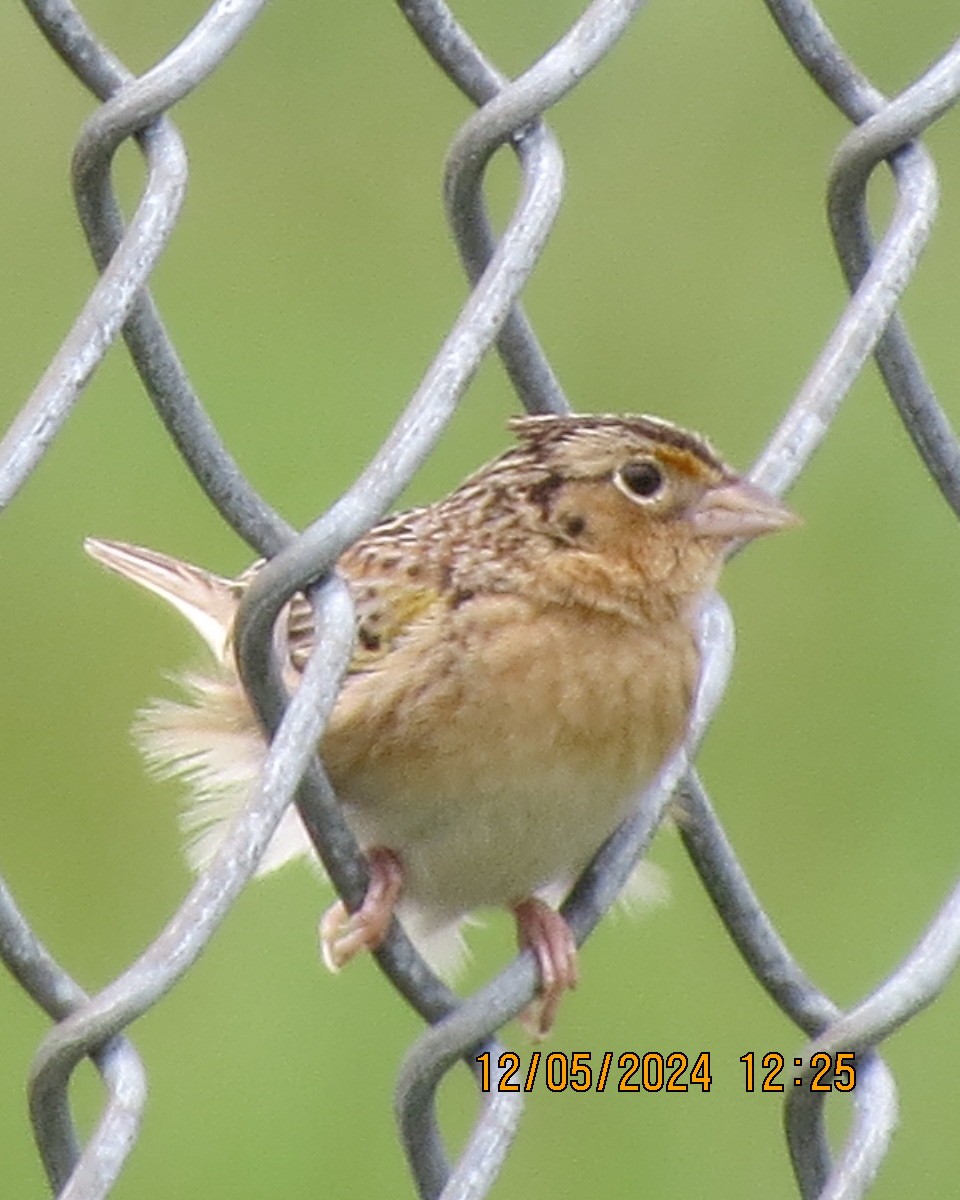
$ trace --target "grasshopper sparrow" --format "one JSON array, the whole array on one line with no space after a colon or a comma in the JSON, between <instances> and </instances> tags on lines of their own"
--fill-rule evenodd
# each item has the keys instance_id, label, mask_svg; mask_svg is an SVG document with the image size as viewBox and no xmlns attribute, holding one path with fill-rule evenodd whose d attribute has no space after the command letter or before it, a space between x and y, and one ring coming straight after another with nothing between
<instances>
[{"instance_id":1,"label":"grasshopper sparrow","mask_svg":"<svg viewBox=\"0 0 960 1200\"><path fill-rule=\"evenodd\" d=\"M730 543L780 529L795 520L780 502L734 473L702 438L661 420L636 416L525 416L510 421L519 442L438 502L385 519L343 554L336 567L350 587L357 610L356 653L319 751L352 828L371 861L371 885L364 906L352 916L336 903L320 924L324 958L332 970L381 940L394 910L429 962L446 974L461 950L459 927L472 910L507 905L516 915L519 942L534 949L541 971L540 1031L549 1029L561 994L577 982L576 951L568 926L543 897L569 885L684 739L700 667L694 629L698 606L714 587ZM230 636L238 601L256 566L235 582L149 550L91 538L85 548L101 563L160 595L189 619L214 652L214 669L182 676L187 702L157 701L140 716L137 734L149 760L191 787L183 822L191 837L187 855L196 870L208 863L228 822L247 797L265 751L263 736L240 687ZM312 648L311 612L303 596L295 596L286 610L287 665L294 680ZM259 868L264 873L311 849L293 808L282 821Z\"/></svg>"}]
</instances>

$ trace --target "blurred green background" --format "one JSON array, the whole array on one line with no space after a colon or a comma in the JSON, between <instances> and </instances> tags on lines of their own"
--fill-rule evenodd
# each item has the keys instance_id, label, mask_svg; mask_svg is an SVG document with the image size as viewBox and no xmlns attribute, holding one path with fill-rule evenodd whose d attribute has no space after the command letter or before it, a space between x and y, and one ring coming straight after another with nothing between
<instances>
[{"instance_id":1,"label":"blurred green background","mask_svg":"<svg viewBox=\"0 0 960 1200\"><path fill-rule=\"evenodd\" d=\"M388 5L272 5L223 67L175 112L193 162L186 210L152 286L203 399L251 480L295 523L307 522L352 481L417 383L466 294L438 197L443 152L470 107L426 58L396 10ZM916 459L871 367L855 387L829 439L791 496L807 525L738 559L725 580L741 642L733 683L700 759L715 801L761 899L802 964L838 1004L851 1005L894 969L958 875L960 753L960 558L954 522ZM551 114L568 158L568 199L525 301L574 405L586 411L650 411L706 431L735 463L749 464L801 382L845 300L822 217L825 170L845 124L794 63L761 4L661 0L644 11L610 59ZM4 801L0 809L0 868L47 945L87 988L98 989L129 964L172 913L190 882L178 848L174 789L147 780L126 734L133 712L195 648L178 619L85 560L79 542L87 532L145 543L230 573L250 558L185 473L117 346L36 475L0 523ZM410 1194L390 1110L394 1076L419 1024L367 961L334 980L318 966L314 924L326 900L308 869L295 868L248 890L194 970L132 1030L152 1088L143 1131L116 1197ZM794 1195L777 1097L744 1093L740 1054L799 1050L804 1039L762 994L729 942L671 832L654 848L672 878L673 903L637 922L608 918L583 954L583 980L544 1050L710 1050L715 1080L711 1095L534 1095L496 1197ZM71 143L94 103L53 56L19 5L0 7L5 120L0 125L5 425L33 387L91 287L92 271L68 194ZM902 1123L874 1196L954 1194L960 1041L955 987L886 1045L901 1091ZM930 374L957 421L960 145L955 115L929 134L944 180L943 216L903 307ZM955 13L940 0L832 0L822 10L857 61L888 92L906 86L955 36ZM0 1193L12 1199L45 1193L26 1115L23 1081L47 1022L6 975L0 975ZM506 443L502 423L516 405L498 363L489 361L408 499L434 498ZM493 59L514 74L559 36L579 7L468 0L457 11ZM203 6L87 0L86 17L133 70L145 70L183 35ZM478 932L469 986L488 978L512 951L505 918ZM467 1079L453 1078L443 1095L446 1129L457 1144L475 1109ZM72 1091L86 1127L99 1113L100 1084L87 1068ZM508 212L517 181L508 155L490 173L496 212ZM136 199L142 167L129 148L118 165L125 200ZM877 215L890 208L886 179L873 184ZM830 1102L838 1135L850 1117L846 1101ZM530 1046L514 1027L505 1035L525 1056Z\"/></svg>"}]
</instances>

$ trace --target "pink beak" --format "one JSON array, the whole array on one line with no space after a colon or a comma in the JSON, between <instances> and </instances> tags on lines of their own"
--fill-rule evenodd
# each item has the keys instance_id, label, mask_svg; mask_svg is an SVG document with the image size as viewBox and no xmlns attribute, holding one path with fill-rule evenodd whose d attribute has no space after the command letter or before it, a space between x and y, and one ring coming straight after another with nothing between
<instances>
[{"instance_id":1,"label":"pink beak","mask_svg":"<svg viewBox=\"0 0 960 1200\"><path fill-rule=\"evenodd\" d=\"M778 499L758 486L744 479L735 479L707 491L690 513L697 536L725 540L748 539L800 524L800 519Z\"/></svg>"}]
</instances>

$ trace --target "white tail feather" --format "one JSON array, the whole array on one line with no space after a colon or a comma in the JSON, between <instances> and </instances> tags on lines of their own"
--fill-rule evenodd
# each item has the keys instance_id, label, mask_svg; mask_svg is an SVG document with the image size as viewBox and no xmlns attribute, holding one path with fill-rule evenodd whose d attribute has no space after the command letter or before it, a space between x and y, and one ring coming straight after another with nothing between
<instances>
[{"instance_id":1,"label":"white tail feather","mask_svg":"<svg viewBox=\"0 0 960 1200\"><path fill-rule=\"evenodd\" d=\"M192 673L181 676L179 681L189 694L188 702L157 700L139 714L133 731L137 742L152 770L161 777L182 779L188 787L182 810L181 825L187 837L185 855L192 869L199 872L209 865L230 823L252 794L267 748L237 681L225 669L219 678ZM263 875L310 851L310 844L295 809L290 808L281 821L258 866L257 875Z\"/></svg>"}]
</instances>

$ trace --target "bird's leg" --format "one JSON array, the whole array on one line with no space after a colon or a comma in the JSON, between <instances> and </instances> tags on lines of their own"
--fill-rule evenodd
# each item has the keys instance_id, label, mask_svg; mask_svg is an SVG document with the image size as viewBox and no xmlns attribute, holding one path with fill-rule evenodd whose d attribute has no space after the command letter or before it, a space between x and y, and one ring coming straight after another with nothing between
<instances>
[{"instance_id":1,"label":"bird's leg","mask_svg":"<svg viewBox=\"0 0 960 1200\"><path fill-rule=\"evenodd\" d=\"M341 900L336 901L322 916L319 927L321 952L324 963L330 971L337 972L351 959L364 950L375 951L383 941L394 913L403 885L403 867L397 855L386 847L376 847L366 852L370 877L368 886L362 905L351 915Z\"/></svg>"},{"instance_id":2,"label":"bird's leg","mask_svg":"<svg viewBox=\"0 0 960 1200\"><path fill-rule=\"evenodd\" d=\"M533 950L540 972L540 997L521 1014L521 1021L534 1038L543 1038L550 1032L563 994L577 986L579 977L576 944L568 924L561 915L540 899L532 897L512 905L517 925L517 937L520 948Z\"/></svg>"}]
</instances>

